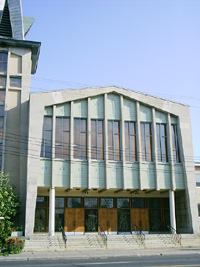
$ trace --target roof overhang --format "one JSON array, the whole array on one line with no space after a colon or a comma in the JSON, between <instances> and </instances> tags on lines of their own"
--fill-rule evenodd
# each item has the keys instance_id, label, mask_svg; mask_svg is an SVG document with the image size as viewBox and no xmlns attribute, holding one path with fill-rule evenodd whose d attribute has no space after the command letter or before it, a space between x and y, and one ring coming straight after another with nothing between
<instances>
[{"instance_id":1,"label":"roof overhang","mask_svg":"<svg viewBox=\"0 0 200 267\"><path fill-rule=\"evenodd\" d=\"M11 38L0 37L0 46L3 47L11 47L26 48L30 49L32 53L31 56L32 61L31 74L33 74L36 72L38 61L40 50L41 42L37 42L22 40L11 39Z\"/></svg>"}]
</instances>

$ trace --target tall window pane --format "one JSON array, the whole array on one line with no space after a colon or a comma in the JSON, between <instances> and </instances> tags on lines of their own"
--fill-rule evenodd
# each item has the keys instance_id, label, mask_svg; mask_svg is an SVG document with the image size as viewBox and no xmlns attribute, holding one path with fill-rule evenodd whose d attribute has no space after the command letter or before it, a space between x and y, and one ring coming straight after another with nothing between
<instances>
[{"instance_id":1,"label":"tall window pane","mask_svg":"<svg viewBox=\"0 0 200 267\"><path fill-rule=\"evenodd\" d=\"M51 158L52 156L52 117L44 117L43 133L43 137L41 151L41 157L47 158Z\"/></svg>"},{"instance_id":2,"label":"tall window pane","mask_svg":"<svg viewBox=\"0 0 200 267\"><path fill-rule=\"evenodd\" d=\"M70 139L69 131L70 133L69 124L69 118L60 117L57 117L56 120L56 131L55 150L55 157L58 158L69 159L69 137Z\"/></svg>"},{"instance_id":3,"label":"tall window pane","mask_svg":"<svg viewBox=\"0 0 200 267\"><path fill-rule=\"evenodd\" d=\"M109 160L113 160L120 161L121 160L120 145L120 122L118 121L108 121L108 158Z\"/></svg>"},{"instance_id":4,"label":"tall window pane","mask_svg":"<svg viewBox=\"0 0 200 267\"><path fill-rule=\"evenodd\" d=\"M8 57L7 53L0 53L0 72L6 72L7 70L7 57Z\"/></svg>"},{"instance_id":5,"label":"tall window pane","mask_svg":"<svg viewBox=\"0 0 200 267\"><path fill-rule=\"evenodd\" d=\"M103 142L103 121L101 120L92 120L91 123L91 155L92 159L102 160L104 159Z\"/></svg>"},{"instance_id":6,"label":"tall window pane","mask_svg":"<svg viewBox=\"0 0 200 267\"><path fill-rule=\"evenodd\" d=\"M137 156L136 139L136 131L135 122L125 122L125 157L126 161L137 161Z\"/></svg>"},{"instance_id":7,"label":"tall window pane","mask_svg":"<svg viewBox=\"0 0 200 267\"><path fill-rule=\"evenodd\" d=\"M142 155L142 159L143 161L147 161L149 162L153 161L152 144L152 138L151 123L141 123L141 139Z\"/></svg>"},{"instance_id":8,"label":"tall window pane","mask_svg":"<svg viewBox=\"0 0 200 267\"><path fill-rule=\"evenodd\" d=\"M157 147L158 161L161 162L168 162L168 158L167 141L167 129L166 124L156 124L157 134Z\"/></svg>"},{"instance_id":9,"label":"tall window pane","mask_svg":"<svg viewBox=\"0 0 200 267\"><path fill-rule=\"evenodd\" d=\"M176 163L180 163L181 162L180 151L179 143L178 134L177 124L172 124L171 126L172 134L172 138L173 154L173 158Z\"/></svg>"},{"instance_id":10,"label":"tall window pane","mask_svg":"<svg viewBox=\"0 0 200 267\"><path fill-rule=\"evenodd\" d=\"M87 121L86 119L82 119L78 118L79 119L74 119L74 158L79 159L86 159L87 157Z\"/></svg>"}]
</instances>

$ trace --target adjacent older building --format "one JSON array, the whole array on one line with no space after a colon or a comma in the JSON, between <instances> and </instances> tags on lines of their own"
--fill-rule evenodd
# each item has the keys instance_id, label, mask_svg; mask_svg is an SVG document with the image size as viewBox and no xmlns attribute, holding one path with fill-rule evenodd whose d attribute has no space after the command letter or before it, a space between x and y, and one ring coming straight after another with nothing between
<instances>
[{"instance_id":1,"label":"adjacent older building","mask_svg":"<svg viewBox=\"0 0 200 267\"><path fill-rule=\"evenodd\" d=\"M27 236L40 232L48 232L52 235L63 228L66 234L83 234L89 232L98 233L101 227L107 234L132 233L138 228L147 233L168 231L170 226L173 232L176 228L179 232L194 233L199 232L198 211L190 115L188 106L118 87L104 87L69 90L41 93L30 93L30 77L36 70L40 46L39 42L25 41L24 37L35 19L22 17L21 0L1 0L0 41L0 146L1 150L0 159L2 171L11 175L11 182L16 188L16 193L19 194L22 205L19 223L25 225L25 232Z\"/></svg>"}]
</instances>

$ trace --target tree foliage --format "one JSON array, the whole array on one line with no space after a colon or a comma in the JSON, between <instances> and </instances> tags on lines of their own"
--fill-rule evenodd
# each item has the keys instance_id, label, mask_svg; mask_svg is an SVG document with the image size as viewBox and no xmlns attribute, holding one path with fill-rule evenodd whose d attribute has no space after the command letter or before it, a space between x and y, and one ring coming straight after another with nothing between
<instances>
[{"instance_id":1,"label":"tree foliage","mask_svg":"<svg viewBox=\"0 0 200 267\"><path fill-rule=\"evenodd\" d=\"M0 220L0 248L2 247L2 243L3 245L7 239L11 234L12 230L14 216L15 217L19 211L20 202L19 201L19 197L15 194L13 186L9 185L10 178L9 174L6 174L0 173L0 217L4 217L4 220Z\"/></svg>"}]
</instances>

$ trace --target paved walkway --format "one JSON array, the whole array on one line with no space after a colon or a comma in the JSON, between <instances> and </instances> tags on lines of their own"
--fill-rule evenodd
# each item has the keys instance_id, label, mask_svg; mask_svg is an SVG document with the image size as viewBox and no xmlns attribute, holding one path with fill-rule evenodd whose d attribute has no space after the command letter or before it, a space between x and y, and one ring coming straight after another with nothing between
<instances>
[{"instance_id":1,"label":"paved walkway","mask_svg":"<svg viewBox=\"0 0 200 267\"><path fill-rule=\"evenodd\" d=\"M115 257L119 257L123 256L125 257L134 256L138 257L145 256L154 256L171 255L196 254L200 254L200 248L187 249L185 248L179 249L181 248L176 248L178 249L160 249L132 250L122 250L124 249L116 250L96 250L98 251L91 250L75 251L53 252L23 252L19 254L12 254L8 256L0 256L0 262L3 261L14 261L18 260L19 261L42 260L55 260L59 259L86 258L84 259L93 258L100 258Z\"/></svg>"}]
</instances>

